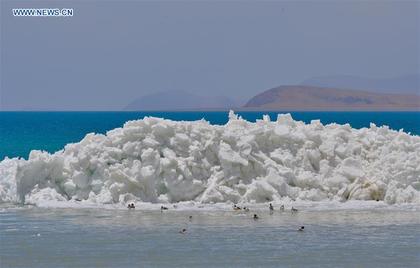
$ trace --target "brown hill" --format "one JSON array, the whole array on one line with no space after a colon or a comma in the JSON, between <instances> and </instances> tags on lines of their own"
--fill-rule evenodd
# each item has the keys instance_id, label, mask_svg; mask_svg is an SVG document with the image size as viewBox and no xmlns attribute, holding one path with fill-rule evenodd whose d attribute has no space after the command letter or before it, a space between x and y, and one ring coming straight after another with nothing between
<instances>
[{"instance_id":1,"label":"brown hill","mask_svg":"<svg viewBox=\"0 0 420 268\"><path fill-rule=\"evenodd\" d=\"M307 86L291 85L293 86L282 86L265 91L250 99L243 107L247 109L272 110L402 110L412 110L416 111L420 110L420 96L416 95L383 94L356 90Z\"/></svg>"}]
</instances>

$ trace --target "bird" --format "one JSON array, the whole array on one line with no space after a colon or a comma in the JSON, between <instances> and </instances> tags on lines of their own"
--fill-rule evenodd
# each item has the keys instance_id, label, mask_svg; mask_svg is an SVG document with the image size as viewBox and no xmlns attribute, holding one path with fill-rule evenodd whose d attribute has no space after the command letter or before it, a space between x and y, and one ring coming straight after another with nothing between
<instances>
[{"instance_id":1,"label":"bird","mask_svg":"<svg viewBox=\"0 0 420 268\"><path fill-rule=\"evenodd\" d=\"M280 211L284 211L285 209L284 205L281 205L280 207Z\"/></svg>"},{"instance_id":2,"label":"bird","mask_svg":"<svg viewBox=\"0 0 420 268\"><path fill-rule=\"evenodd\" d=\"M187 230L185 228L181 230L178 232L181 234L185 234Z\"/></svg>"},{"instance_id":3,"label":"bird","mask_svg":"<svg viewBox=\"0 0 420 268\"><path fill-rule=\"evenodd\" d=\"M293 207L291 209L292 214L293 213L297 213L298 211L299 210Z\"/></svg>"},{"instance_id":4,"label":"bird","mask_svg":"<svg viewBox=\"0 0 420 268\"><path fill-rule=\"evenodd\" d=\"M270 212L271 211L275 210L274 209L273 205L272 204L271 202L269 205Z\"/></svg>"},{"instance_id":5,"label":"bird","mask_svg":"<svg viewBox=\"0 0 420 268\"><path fill-rule=\"evenodd\" d=\"M259 218L257 214L254 214L253 217L254 220L258 220Z\"/></svg>"},{"instance_id":6,"label":"bird","mask_svg":"<svg viewBox=\"0 0 420 268\"><path fill-rule=\"evenodd\" d=\"M304 226L302 226L297 230L300 231L304 231Z\"/></svg>"}]
</instances>

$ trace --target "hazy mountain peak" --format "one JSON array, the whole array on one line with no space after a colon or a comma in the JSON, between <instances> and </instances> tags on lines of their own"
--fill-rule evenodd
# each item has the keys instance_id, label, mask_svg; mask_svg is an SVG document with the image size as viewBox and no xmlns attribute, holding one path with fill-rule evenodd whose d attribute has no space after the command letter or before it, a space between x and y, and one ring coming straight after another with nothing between
<instances>
[{"instance_id":1,"label":"hazy mountain peak","mask_svg":"<svg viewBox=\"0 0 420 268\"><path fill-rule=\"evenodd\" d=\"M180 110L203 109L226 109L235 107L235 102L229 98L224 96L203 96L183 90L174 90L170 91L163 91L146 95L143 96L135 100L125 107L125 110Z\"/></svg>"},{"instance_id":2,"label":"hazy mountain peak","mask_svg":"<svg viewBox=\"0 0 420 268\"><path fill-rule=\"evenodd\" d=\"M420 95L420 74L410 74L401 76L389 78L370 78L347 75L342 75L320 76L307 79L302 82L301 85L305 85L325 87L342 88L364 90L380 93L409 94L413 94Z\"/></svg>"}]
</instances>

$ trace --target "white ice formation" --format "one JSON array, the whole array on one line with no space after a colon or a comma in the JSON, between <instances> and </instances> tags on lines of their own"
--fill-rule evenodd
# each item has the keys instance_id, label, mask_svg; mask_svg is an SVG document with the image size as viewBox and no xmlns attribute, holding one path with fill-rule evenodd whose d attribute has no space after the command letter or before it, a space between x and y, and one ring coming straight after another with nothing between
<instances>
[{"instance_id":1,"label":"white ice formation","mask_svg":"<svg viewBox=\"0 0 420 268\"><path fill-rule=\"evenodd\" d=\"M355 129L348 125L329 124L324 126L317 119L308 124L293 120L290 114L282 114L272 123L267 115L255 123L243 120L231 111L227 125L211 125L205 120L191 122L167 120L149 117L140 120L127 122L124 126L110 131L105 134L88 134L81 142L66 145L64 149L53 154L40 151L32 151L28 159L6 159L0 162L0 202L35 203L42 201L64 201L85 200L99 204L124 204L131 201L158 203L189 201L205 203L234 202L255 202L280 201L285 199L310 201L383 200L388 204L403 203L420 203L420 137L371 124L370 128Z\"/></svg>"}]
</instances>

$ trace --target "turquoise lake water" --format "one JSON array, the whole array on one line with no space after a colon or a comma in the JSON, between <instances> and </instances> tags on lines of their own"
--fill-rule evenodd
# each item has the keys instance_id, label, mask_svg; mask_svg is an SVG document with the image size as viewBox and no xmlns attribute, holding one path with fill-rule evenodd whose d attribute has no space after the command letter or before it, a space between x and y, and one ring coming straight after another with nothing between
<instances>
[{"instance_id":1,"label":"turquoise lake water","mask_svg":"<svg viewBox=\"0 0 420 268\"><path fill-rule=\"evenodd\" d=\"M417 267L420 262L420 211L395 207L372 209L365 208L314 210L299 207L299 212L294 214L277 210L271 215L267 209L253 209L250 213L218 210L210 211L187 211L172 209L163 213L159 211L94 208L41 208L0 203L0 267L228 267ZM203 118L214 124L225 124L228 119L228 112L0 112L0 158L21 156L26 158L32 149L40 149L52 152L62 149L67 143L80 141L89 132L102 133L121 126L128 120L140 119L146 116L153 116L176 120L198 120ZM348 123L355 128L368 127L371 122L379 126L387 125L396 130L402 129L415 135L420 135L420 112L292 112L293 119L308 122L318 118L325 124L336 122L340 124ZM261 118L267 112L240 112L241 117L251 121ZM258 213L260 220L252 220L252 213ZM298 232L297 228L302 225L306 226L304 232ZM275 120L278 112L270 112L270 117ZM188 229L186 234L177 233L182 228Z\"/></svg>"},{"instance_id":2,"label":"turquoise lake water","mask_svg":"<svg viewBox=\"0 0 420 268\"><path fill-rule=\"evenodd\" d=\"M228 112L0 112L0 159L7 157L22 157L27 158L32 149L44 150L54 152L61 149L68 143L80 141L86 134L91 132L102 133L121 126L128 120L142 119L146 116L160 117L175 120L185 120L190 121L204 118L212 124L225 124L228 120ZM416 135L420 135L420 112L291 112L294 119L309 123L312 119L320 119L322 123L326 124L335 122L341 124L349 123L354 128L368 127L371 121L379 126L387 125L396 130L402 129ZM261 119L263 114L269 114L272 120L276 120L278 112L237 112L244 118L250 121Z\"/></svg>"}]
</instances>

